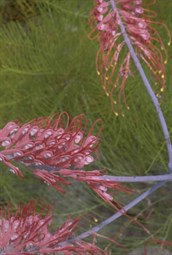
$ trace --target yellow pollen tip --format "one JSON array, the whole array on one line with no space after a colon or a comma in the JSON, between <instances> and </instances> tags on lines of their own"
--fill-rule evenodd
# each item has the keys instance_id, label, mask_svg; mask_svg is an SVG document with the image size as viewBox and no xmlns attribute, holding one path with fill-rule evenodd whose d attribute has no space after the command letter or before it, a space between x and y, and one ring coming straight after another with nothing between
<instances>
[{"instance_id":1,"label":"yellow pollen tip","mask_svg":"<svg viewBox=\"0 0 172 255\"><path fill-rule=\"evenodd\" d=\"M106 92L106 96L109 97L109 94L110 93Z\"/></svg>"},{"instance_id":2,"label":"yellow pollen tip","mask_svg":"<svg viewBox=\"0 0 172 255\"><path fill-rule=\"evenodd\" d=\"M106 73L108 70L108 68L105 68Z\"/></svg>"},{"instance_id":3,"label":"yellow pollen tip","mask_svg":"<svg viewBox=\"0 0 172 255\"><path fill-rule=\"evenodd\" d=\"M167 60L166 61L165 59L164 64L167 64Z\"/></svg>"},{"instance_id":4,"label":"yellow pollen tip","mask_svg":"<svg viewBox=\"0 0 172 255\"><path fill-rule=\"evenodd\" d=\"M100 73L101 72L97 71L97 75L100 75Z\"/></svg>"},{"instance_id":5,"label":"yellow pollen tip","mask_svg":"<svg viewBox=\"0 0 172 255\"><path fill-rule=\"evenodd\" d=\"M127 106L127 109L130 110L130 108L131 107Z\"/></svg>"},{"instance_id":6,"label":"yellow pollen tip","mask_svg":"<svg viewBox=\"0 0 172 255\"><path fill-rule=\"evenodd\" d=\"M105 79L108 80L109 79L106 75Z\"/></svg>"},{"instance_id":7,"label":"yellow pollen tip","mask_svg":"<svg viewBox=\"0 0 172 255\"><path fill-rule=\"evenodd\" d=\"M163 92L164 90L164 88L161 88L160 91Z\"/></svg>"},{"instance_id":8,"label":"yellow pollen tip","mask_svg":"<svg viewBox=\"0 0 172 255\"><path fill-rule=\"evenodd\" d=\"M160 74L163 72L160 70L157 72Z\"/></svg>"},{"instance_id":9,"label":"yellow pollen tip","mask_svg":"<svg viewBox=\"0 0 172 255\"><path fill-rule=\"evenodd\" d=\"M163 80L165 78L164 74L162 74L161 77Z\"/></svg>"},{"instance_id":10,"label":"yellow pollen tip","mask_svg":"<svg viewBox=\"0 0 172 255\"><path fill-rule=\"evenodd\" d=\"M169 43L166 45L170 46L171 44L171 42L167 42Z\"/></svg>"},{"instance_id":11,"label":"yellow pollen tip","mask_svg":"<svg viewBox=\"0 0 172 255\"><path fill-rule=\"evenodd\" d=\"M94 218L94 222L97 223L98 221L98 219L96 218Z\"/></svg>"},{"instance_id":12,"label":"yellow pollen tip","mask_svg":"<svg viewBox=\"0 0 172 255\"><path fill-rule=\"evenodd\" d=\"M116 112L113 113L117 116L118 116L120 115Z\"/></svg>"},{"instance_id":13,"label":"yellow pollen tip","mask_svg":"<svg viewBox=\"0 0 172 255\"><path fill-rule=\"evenodd\" d=\"M118 103L114 100L113 103L116 104Z\"/></svg>"}]
</instances>

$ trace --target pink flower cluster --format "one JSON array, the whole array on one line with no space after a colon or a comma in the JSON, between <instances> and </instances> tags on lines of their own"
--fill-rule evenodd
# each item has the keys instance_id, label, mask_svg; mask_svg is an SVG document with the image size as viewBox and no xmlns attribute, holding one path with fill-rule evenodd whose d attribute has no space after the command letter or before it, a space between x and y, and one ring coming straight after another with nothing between
<instances>
[{"instance_id":1,"label":"pink flower cluster","mask_svg":"<svg viewBox=\"0 0 172 255\"><path fill-rule=\"evenodd\" d=\"M48 229L52 221L52 217L49 212L44 217L42 212L40 215L36 213L35 202L31 202L23 207L19 207L16 213L12 214L10 210L0 210L0 254L7 255L32 255L55 254L56 252L60 252L60 254L69 255L75 254L82 255L91 255L96 254L101 255L105 253L95 245L93 244L82 241L76 241L71 244L68 240L74 237L72 233L73 233L75 228L78 223L78 220L71 220L69 219L60 227L52 234Z\"/></svg>"},{"instance_id":2,"label":"pink flower cluster","mask_svg":"<svg viewBox=\"0 0 172 255\"><path fill-rule=\"evenodd\" d=\"M30 122L23 125L15 122L9 122L4 128L0 130L0 142L2 147L4 147L0 154L0 160L9 167L10 167L11 171L18 175L22 175L21 171L12 162L19 162L24 164L27 166L34 166L34 168L41 166L51 167L56 169L67 168L81 168L93 162L94 161L93 152L97 149L99 142L99 134L96 136L92 134L94 127L99 120L96 121L87 134L85 134L87 130L87 118L83 115L77 115L70 123L68 113L61 113L60 115L56 115L51 118L41 118L35 119Z\"/></svg>"},{"instance_id":3,"label":"pink flower cluster","mask_svg":"<svg viewBox=\"0 0 172 255\"><path fill-rule=\"evenodd\" d=\"M113 201L114 201L113 197L109 193L109 189L115 189L129 194L132 191L119 183L99 179L98 177L103 176L100 170L86 171L82 170L83 167L93 162L94 160L93 154L96 150L100 141L99 137L102 127L102 122L98 119L87 132L87 118L83 115L78 115L70 122L67 112L62 114L53 116L52 118L43 118L35 119L28 123L21 125L15 122L9 122L4 128L0 130L0 142L2 147L6 147L0 152L0 160L10 168L12 172L20 176L23 176L19 168L14 165L15 161L23 164L30 168L36 176L52 187L61 192L66 192L62 186L71 184L68 178L87 183L91 189L95 191L103 200L114 206ZM93 135L94 129L98 130L96 135Z\"/></svg>"},{"instance_id":4,"label":"pink flower cluster","mask_svg":"<svg viewBox=\"0 0 172 255\"><path fill-rule=\"evenodd\" d=\"M90 24L92 28L90 35L91 38L97 38L99 42L100 46L98 51L96 60L97 72L101 77L103 88L106 94L110 99L113 107L118 108L120 113L121 96L123 97L124 103L128 107L126 102L124 89L127 78L131 75L130 65L131 57L129 52L122 55L120 54L125 47L125 43L119 26L120 23L118 14L113 11L109 0L95 0L95 5L90 15ZM119 8L119 12L125 25L126 30L135 49L138 55L146 64L154 76L156 81L156 85L160 84L160 91L157 92L163 92L165 84L165 64L167 61L167 54L166 49L158 32L152 25L157 24L165 26L166 25L150 20L155 16L154 12L143 8L142 0L119 0L115 2ZM117 89L118 95L117 102L114 98L114 93ZM170 36L169 30L165 27L169 35ZM117 111L115 115L119 115Z\"/></svg>"},{"instance_id":5,"label":"pink flower cluster","mask_svg":"<svg viewBox=\"0 0 172 255\"><path fill-rule=\"evenodd\" d=\"M144 13L144 9L142 7L142 0L117 0L118 4L120 5L121 11L120 11L128 29L128 31L133 37L134 40L136 36L137 37L137 41L139 40L141 42L150 40L150 35L147 22L144 18L143 13ZM117 34L119 31L119 21L118 16L111 10L111 5L110 1L104 0L98 0L94 2L96 2L96 6L93 11L95 18L97 22L96 29L103 33L101 33L101 37L102 46L104 50L109 50L112 44L117 38Z\"/></svg>"}]
</instances>

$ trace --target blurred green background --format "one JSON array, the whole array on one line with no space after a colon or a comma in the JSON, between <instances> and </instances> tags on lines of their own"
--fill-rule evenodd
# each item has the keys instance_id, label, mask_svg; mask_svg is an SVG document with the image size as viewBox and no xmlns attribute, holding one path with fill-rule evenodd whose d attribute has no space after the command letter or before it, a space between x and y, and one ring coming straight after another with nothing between
<instances>
[{"instance_id":1,"label":"blurred green background","mask_svg":"<svg viewBox=\"0 0 172 255\"><path fill-rule=\"evenodd\" d=\"M128 79L126 89L127 101L130 107L129 111L124 108L124 117L117 117L113 114L109 100L103 92L95 67L95 58L98 47L97 42L88 40L88 34L90 30L88 23L88 17L93 4L92 0L8 0L0 0L0 124L2 128L8 121L15 120L26 122L38 116L49 116L57 112L66 111L70 114L71 118L80 113L85 113L92 124L98 118L102 118L104 122L104 129L101 137L102 139L97 160L89 169L105 169L111 175L137 175L166 173L168 159L161 129L155 111L138 74L133 68L134 77ZM106 205L92 192L83 184L73 183L72 187L68 187L65 195L60 194L48 187L39 180L34 178L28 169L23 169L26 178L22 180L12 174L1 163L0 180L0 206L2 207L9 202L16 206L19 201L28 201L33 198L39 201L55 205L55 215L54 228L63 221L69 214L73 217L81 217L81 224L78 233L88 229L114 213L114 209ZM138 220L151 231L152 236L145 232L142 228L123 217L104 229L101 233L125 245L128 250L119 247L111 242L109 248L113 254L128 254L130 250L140 245L153 244L150 237L154 236L158 239L171 240L172 232L172 219L171 184L167 185L135 208L131 210L131 215L138 215ZM167 77L166 88L161 105L171 133L172 129L172 88L171 83L172 63L172 48L167 46L168 38L163 27L158 26L158 30L163 39L168 51L169 59L166 68ZM157 19L167 24L172 32L172 0L157 0L156 4L150 8L158 13ZM129 202L134 196L123 196L116 194L117 199L125 203ZM149 186L145 184L129 186L142 191ZM98 240L101 247L106 247L109 241L102 239ZM153 77L148 73L149 80L154 83Z\"/></svg>"}]
</instances>

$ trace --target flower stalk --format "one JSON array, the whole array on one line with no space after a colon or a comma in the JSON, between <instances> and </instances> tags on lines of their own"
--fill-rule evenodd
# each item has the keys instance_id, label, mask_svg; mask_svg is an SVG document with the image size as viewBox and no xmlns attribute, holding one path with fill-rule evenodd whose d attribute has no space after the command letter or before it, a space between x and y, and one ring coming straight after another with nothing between
<instances>
[{"instance_id":1,"label":"flower stalk","mask_svg":"<svg viewBox=\"0 0 172 255\"><path fill-rule=\"evenodd\" d=\"M168 182L172 181L172 173L168 173L168 174L161 175L149 176L108 176L110 175L95 176L87 178L87 181L91 181L96 180L97 182L99 181L103 181L108 183L109 182L117 182L122 183L120 182L130 183L143 182L141 183L147 182L145 183L151 182L155 182L170 181Z\"/></svg>"}]
</instances>

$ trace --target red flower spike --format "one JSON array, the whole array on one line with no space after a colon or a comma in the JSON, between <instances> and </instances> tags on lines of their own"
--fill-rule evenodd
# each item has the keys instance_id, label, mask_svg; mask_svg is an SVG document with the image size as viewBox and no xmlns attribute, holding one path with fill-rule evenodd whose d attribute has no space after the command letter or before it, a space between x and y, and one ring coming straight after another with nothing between
<instances>
[{"instance_id":1,"label":"red flower spike","mask_svg":"<svg viewBox=\"0 0 172 255\"><path fill-rule=\"evenodd\" d=\"M70 123L68 114L64 112L59 115L55 115L51 118L41 118L35 119L30 122L23 125L13 122L9 122L4 128L0 130L0 143L2 147L6 147L0 152L0 160L5 164L10 167L15 174L22 175L18 168L14 166L12 162L20 162L28 166L40 167L45 170L44 167L55 169L68 168L80 168L91 163L95 159L92 155L96 150L100 141L99 135L102 128L102 122L97 135L92 134L94 127L102 120L97 120L86 134L88 121L84 115L77 115ZM40 175L37 170L36 175L42 176ZM41 174L44 175L45 172Z\"/></svg>"},{"instance_id":2,"label":"red flower spike","mask_svg":"<svg viewBox=\"0 0 172 255\"><path fill-rule=\"evenodd\" d=\"M93 244L81 241L74 242L70 244L68 240L74 237L73 236L74 230L78 223L78 219L72 220L68 220L59 228L53 233L49 232L49 226L52 221L52 215L48 212L44 217L45 213L37 214L34 202L29 202L26 206L22 207L20 206L15 214L11 213L10 209L0 211L0 252L4 255L26 255L49 254L53 254L56 252L61 252L65 255L70 255L74 254L83 255L85 254L90 255L96 254L101 255L105 254L103 251Z\"/></svg>"},{"instance_id":3,"label":"red flower spike","mask_svg":"<svg viewBox=\"0 0 172 255\"><path fill-rule=\"evenodd\" d=\"M99 170L89 171L84 171L79 169L95 161L94 160L93 153L97 148L100 140L99 136L103 125L99 128L97 136L92 134L97 125L100 120L97 120L90 129L86 135L85 135L87 127L87 118L83 115L76 116L70 123L69 121L69 117L65 112L59 115L55 115L51 118L39 118L23 125L17 124L13 122L8 123L4 128L0 130L0 136L1 146L6 148L0 153L0 160L10 168L12 172L18 175L22 175L19 169L13 165L13 162L20 162L33 168L33 173L40 178L46 183L60 192L65 192L62 186L68 185L71 183L66 178L72 178L78 181L86 182L92 190L93 190L104 200L116 208L114 205L114 198L108 193L108 189L115 189L120 191L129 193L131 191L119 183L116 183L104 180L99 180L99 177L103 175Z\"/></svg>"},{"instance_id":4,"label":"red flower spike","mask_svg":"<svg viewBox=\"0 0 172 255\"><path fill-rule=\"evenodd\" d=\"M94 0L95 6L91 12L89 22L92 30L89 36L92 39L97 39L100 45L96 59L96 66L98 75L100 75L103 88L106 94L110 99L113 109L119 109L115 113L117 116L121 111L121 97L122 97L127 108L128 108L125 96L125 85L128 78L131 74L130 66L131 64L131 58L130 53L123 54L123 59L121 54L125 47L125 43L120 29L118 17L112 9L111 4L109 0ZM144 8L142 0L117 0L116 3L119 9L127 32L130 38L132 44L137 54L145 63L149 68L155 78L155 92L159 98L161 93L164 91L166 78L165 69L165 65L167 62L167 54L166 49L158 32L152 25L160 25L164 26L169 36L170 40L168 44L169 46L171 43L171 35L166 25L152 20L157 15L154 12ZM158 83L160 87L157 87ZM118 94L118 97L114 96Z\"/></svg>"}]
</instances>

